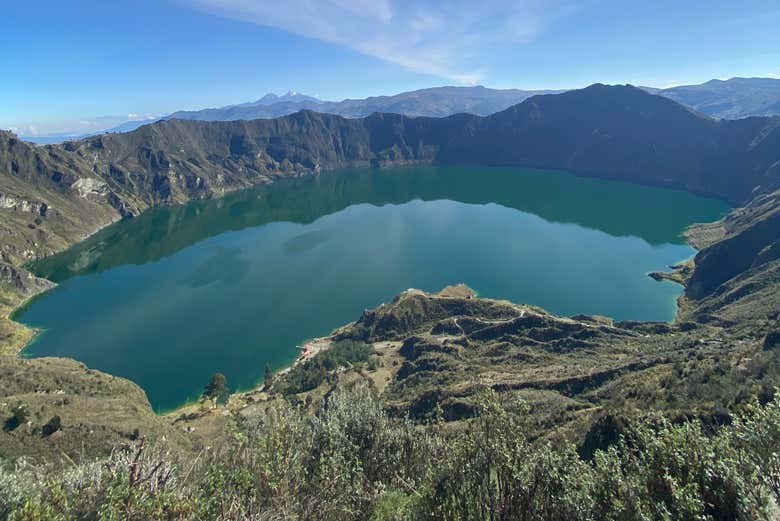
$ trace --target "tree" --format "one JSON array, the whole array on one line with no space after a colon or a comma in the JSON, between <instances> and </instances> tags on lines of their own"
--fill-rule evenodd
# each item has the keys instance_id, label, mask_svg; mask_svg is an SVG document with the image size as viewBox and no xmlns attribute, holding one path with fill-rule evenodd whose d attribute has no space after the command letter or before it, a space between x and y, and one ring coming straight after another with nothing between
<instances>
[{"instance_id":1,"label":"tree","mask_svg":"<svg viewBox=\"0 0 780 521\"><path fill-rule=\"evenodd\" d=\"M267 363L265 364L264 373L264 384L266 388L270 388L271 385L273 380L273 372L271 366Z\"/></svg>"},{"instance_id":2,"label":"tree","mask_svg":"<svg viewBox=\"0 0 780 521\"><path fill-rule=\"evenodd\" d=\"M223 405L227 403L230 394L230 390L227 384L227 380L224 374L220 373L215 373L204 389L203 395L208 398L214 399L219 404Z\"/></svg>"}]
</instances>

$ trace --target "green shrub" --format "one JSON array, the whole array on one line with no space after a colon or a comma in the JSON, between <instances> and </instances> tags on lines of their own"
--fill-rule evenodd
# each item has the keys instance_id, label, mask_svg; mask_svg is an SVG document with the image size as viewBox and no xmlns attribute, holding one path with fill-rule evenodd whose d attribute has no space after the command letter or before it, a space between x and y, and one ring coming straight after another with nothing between
<instances>
[{"instance_id":1,"label":"green shrub","mask_svg":"<svg viewBox=\"0 0 780 521\"><path fill-rule=\"evenodd\" d=\"M29 413L25 405L18 405L12 409L12 415L6 421L4 425L4 431L12 431L21 425L27 422L29 417Z\"/></svg>"},{"instance_id":2,"label":"green shrub","mask_svg":"<svg viewBox=\"0 0 780 521\"><path fill-rule=\"evenodd\" d=\"M270 402L258 422L238 429L231 441L180 465L161 449L146 448L143 441L115 452L104 461L88 462L55 472L45 466L0 464L0 520L195 520L284 519L338 521L365 520L526 520L530 521L769 520L772 501L780 498L780 398L762 406L757 402L734 416L734 423L713 433L696 421L674 424L661 417L622 423L617 441L610 438L607 448L594 450L589 461L581 458L572 444L526 439L526 407L521 403L503 403L498 395L489 391L478 399L478 416L448 429L439 424L421 425L388 415L371 389L364 383L349 389L338 387L318 406L314 415L281 399Z\"/></svg>"},{"instance_id":3,"label":"green shrub","mask_svg":"<svg viewBox=\"0 0 780 521\"><path fill-rule=\"evenodd\" d=\"M378 499L372 513L371 518L372 521L412 521L417 518L417 513L419 508L417 504L418 500L414 495L407 494L397 491L389 491Z\"/></svg>"},{"instance_id":4,"label":"green shrub","mask_svg":"<svg viewBox=\"0 0 780 521\"><path fill-rule=\"evenodd\" d=\"M41 431L43 436L49 436L60 430L62 426L61 423L61 419L59 415L55 415L43 426Z\"/></svg>"},{"instance_id":5,"label":"green shrub","mask_svg":"<svg viewBox=\"0 0 780 521\"><path fill-rule=\"evenodd\" d=\"M374 351L371 345L351 340L343 340L336 343L327 350L320 353L304 363L295 365L284 378L277 381L275 386L276 390L286 395L309 391L319 386L326 378L328 373L338 368L360 363L368 362Z\"/></svg>"},{"instance_id":6,"label":"green shrub","mask_svg":"<svg viewBox=\"0 0 780 521\"><path fill-rule=\"evenodd\" d=\"M638 425L619 443L606 451L597 451L594 462L594 492L596 517L604 519L714 519L718 520L741 519L763 519L766 502L765 494L753 495L760 488L754 472L741 465L741 456L725 435L710 437L706 436L699 421L673 425L662 419L657 426Z\"/></svg>"},{"instance_id":7,"label":"green shrub","mask_svg":"<svg viewBox=\"0 0 780 521\"><path fill-rule=\"evenodd\" d=\"M773 493L776 503L780 506L780 393L775 392L774 400L763 406L756 403L750 405L741 415L737 415L732 428L725 434L730 436L729 441L741 451L750 466L758 470L760 481Z\"/></svg>"},{"instance_id":8,"label":"green shrub","mask_svg":"<svg viewBox=\"0 0 780 521\"><path fill-rule=\"evenodd\" d=\"M522 420L523 408L519 415L508 412L493 391L480 398L480 413L463 435L455 439L447 448L448 456L434 487L430 489L426 500L431 519L454 520L504 520L523 519L546 520L586 520L591 509L591 467L579 458L573 446L565 445L555 448L548 444L533 445L525 438Z\"/></svg>"}]
</instances>

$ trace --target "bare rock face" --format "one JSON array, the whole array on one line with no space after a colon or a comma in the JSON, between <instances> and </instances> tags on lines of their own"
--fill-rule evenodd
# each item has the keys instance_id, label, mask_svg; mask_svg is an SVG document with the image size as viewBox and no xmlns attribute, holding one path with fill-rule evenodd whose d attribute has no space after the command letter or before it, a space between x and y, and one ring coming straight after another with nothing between
<instances>
[{"instance_id":1,"label":"bare rock face","mask_svg":"<svg viewBox=\"0 0 780 521\"><path fill-rule=\"evenodd\" d=\"M77 192L80 197L85 198L91 195L103 196L107 194L109 189L107 183L94 178L80 178L71 185L72 189Z\"/></svg>"},{"instance_id":2,"label":"bare rock face","mask_svg":"<svg viewBox=\"0 0 780 521\"><path fill-rule=\"evenodd\" d=\"M23 268L17 267L5 262L0 262L0 282L15 289L24 297L29 297L48 290L56 285L50 281L37 277Z\"/></svg>"},{"instance_id":3,"label":"bare rock face","mask_svg":"<svg viewBox=\"0 0 780 521\"><path fill-rule=\"evenodd\" d=\"M45 203L36 201L32 201L4 193L0 193L0 209L4 209L35 214L45 217L48 210L48 205Z\"/></svg>"}]
</instances>

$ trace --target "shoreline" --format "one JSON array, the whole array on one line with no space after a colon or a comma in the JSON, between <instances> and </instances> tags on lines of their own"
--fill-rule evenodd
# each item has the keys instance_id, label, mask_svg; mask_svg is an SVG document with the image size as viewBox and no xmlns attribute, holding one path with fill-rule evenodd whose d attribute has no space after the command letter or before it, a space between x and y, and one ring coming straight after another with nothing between
<instances>
[{"instance_id":1,"label":"shoreline","mask_svg":"<svg viewBox=\"0 0 780 521\"><path fill-rule=\"evenodd\" d=\"M272 373L274 377L288 373L292 368L326 350L330 347L331 339L341 329L354 323L354 321L333 330L328 335L306 340L296 347L298 354L288 363ZM246 405L246 396L266 392L264 379L258 379L255 383L245 388L239 388L229 393L228 408L232 405L240 407ZM181 404L169 409L156 410L152 409L155 414L160 417L172 418L175 422L190 409L196 407L201 407L205 399L201 396L189 398ZM307 351L306 347L314 344L318 344L316 351ZM236 404L237 399L243 401Z\"/></svg>"},{"instance_id":2,"label":"shoreline","mask_svg":"<svg viewBox=\"0 0 780 521\"><path fill-rule=\"evenodd\" d=\"M19 314L25 311L37 298L58 287L57 283L38 277L27 269L30 263L35 261L31 261L21 266L10 265L36 279L47 281L47 286L25 297L20 301L11 305L7 312L0 316L0 320L6 320L22 330L27 338L21 345L2 346L0 354L23 358L23 353L35 340L43 330L31 327L16 320ZM307 170L288 175L275 175L245 186L223 187L220 192L211 194L207 197L193 198L164 205L150 206L140 211L139 216L152 209L164 206L182 206L200 200L219 200L230 193L270 184L282 179L304 177L326 173L328 170ZM341 324L327 336L309 340L297 347L300 351L290 364L279 369L274 374L289 371L292 367L321 352L306 353L303 348L309 344L331 338L334 333L345 326ZM687 244L698 252L697 244L699 240L695 230L715 227L722 217L712 223L692 223L681 234ZM106 228L125 220L120 216L116 219L105 223L66 247L52 252L36 261L56 255L87 240ZM574 176L588 178L597 178L637 185L661 188L669 190L676 190L698 196L705 195L684 189L652 184L630 182L614 178L580 174L566 170ZM158 417L171 416L201 402L201 397L196 397L171 409L158 411L152 410ZM670 272L662 271L653 272L646 274L656 280L669 280L678 284L685 288L685 280L678 280L675 270ZM676 316L668 323L672 324L681 320L684 308L685 295L684 291L676 300ZM232 393L231 397L262 391L264 383L259 381L250 388ZM409 162L373 165L370 168L381 168L397 166L409 166ZM695 252L688 261L680 262L677 266L694 262ZM717 196L706 195L727 202L731 208L732 202ZM430 164L428 161L419 164ZM475 298L479 298L475 291Z\"/></svg>"},{"instance_id":3,"label":"shoreline","mask_svg":"<svg viewBox=\"0 0 780 521\"><path fill-rule=\"evenodd\" d=\"M0 355L18 356L28 347L40 330L17 321L16 317L21 313L37 298L59 286L56 282L37 276L27 268L30 264L59 254L93 237L103 230L126 219L118 214L116 219L107 222L80 237L77 241L69 244L63 248L54 250L49 254L20 265L6 262L13 268L37 280L44 280L48 286L32 293L26 297L22 297L21 290L11 291L11 297L21 297L20 301L11 304L7 312L0 314L0 320L7 320L19 326L25 330L35 332L22 346L12 345L0 347ZM296 177L301 177L309 175L315 175L320 172L302 172L287 176L275 176L247 186L238 186L227 189L223 187L220 193L215 193L208 197L198 198L193 198L165 205L149 206L145 208L136 216L129 218L136 218L150 210L165 206L183 206L195 201L212 199L217 200L230 193L272 183L281 178Z\"/></svg>"}]
</instances>

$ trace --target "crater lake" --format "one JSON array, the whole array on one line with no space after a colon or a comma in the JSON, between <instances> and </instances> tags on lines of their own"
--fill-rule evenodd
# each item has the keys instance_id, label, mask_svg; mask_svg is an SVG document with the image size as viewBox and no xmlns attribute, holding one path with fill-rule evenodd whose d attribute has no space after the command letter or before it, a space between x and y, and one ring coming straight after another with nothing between
<instances>
[{"instance_id":1,"label":"crater lake","mask_svg":"<svg viewBox=\"0 0 780 521\"><path fill-rule=\"evenodd\" d=\"M197 397L214 372L224 372L232 389L246 389L260 382L266 362L276 369L292 362L304 340L326 334L409 287L435 292L447 285L464 282L483 296L536 305L561 315L598 314L621 320L672 321L682 287L672 282L651 280L648 274L690 258L695 252L682 235L690 223L714 221L728 209L724 202L677 191L577 176L566 172L518 168L417 166L380 169L348 169L282 180L210 200L149 210L139 217L118 222L68 250L33 263L31 270L60 284L17 312L15 319L41 331L23 355L72 357L94 368L131 379L143 387L156 411L168 410Z\"/></svg>"}]
</instances>

